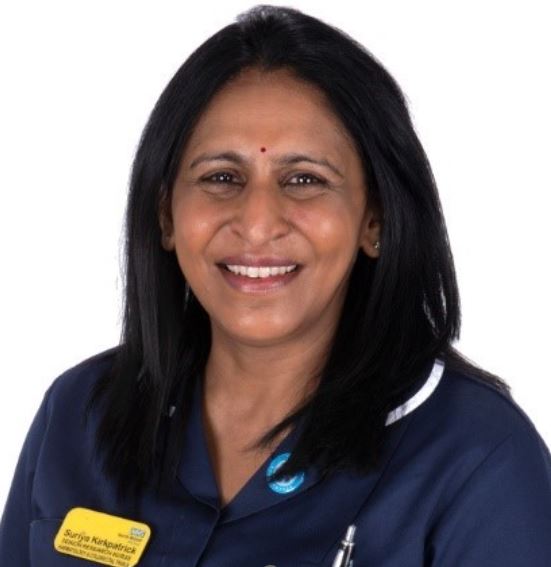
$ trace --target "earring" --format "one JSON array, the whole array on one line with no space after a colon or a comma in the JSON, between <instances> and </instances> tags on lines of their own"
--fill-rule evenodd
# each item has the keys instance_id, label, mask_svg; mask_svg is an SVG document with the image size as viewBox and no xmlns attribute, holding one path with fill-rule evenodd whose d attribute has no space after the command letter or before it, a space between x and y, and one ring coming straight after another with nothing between
<instances>
[{"instance_id":1,"label":"earring","mask_svg":"<svg viewBox=\"0 0 551 567\"><path fill-rule=\"evenodd\" d=\"M380 241L376 241L373 246L376 250L379 250L380 248Z\"/></svg>"}]
</instances>

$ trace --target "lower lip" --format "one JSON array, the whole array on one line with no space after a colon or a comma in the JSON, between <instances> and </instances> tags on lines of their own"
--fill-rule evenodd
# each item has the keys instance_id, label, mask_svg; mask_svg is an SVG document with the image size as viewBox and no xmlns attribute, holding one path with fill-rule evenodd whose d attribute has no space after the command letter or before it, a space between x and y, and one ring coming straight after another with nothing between
<instances>
[{"instance_id":1,"label":"lower lip","mask_svg":"<svg viewBox=\"0 0 551 567\"><path fill-rule=\"evenodd\" d=\"M239 291L249 293L267 292L279 289L287 285L295 279L300 271L300 267L291 272L280 275L269 276L264 278L252 278L231 272L223 267L218 266L226 282L233 288Z\"/></svg>"}]
</instances>

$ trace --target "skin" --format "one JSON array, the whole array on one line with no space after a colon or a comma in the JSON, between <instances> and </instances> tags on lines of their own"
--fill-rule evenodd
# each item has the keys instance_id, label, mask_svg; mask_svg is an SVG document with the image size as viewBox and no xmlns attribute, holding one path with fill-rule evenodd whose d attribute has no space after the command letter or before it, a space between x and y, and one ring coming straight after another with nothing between
<instances>
[{"instance_id":1,"label":"skin","mask_svg":"<svg viewBox=\"0 0 551 567\"><path fill-rule=\"evenodd\" d=\"M342 308L351 269L360 250L372 258L379 256L374 244L379 238L380 224L378 211L369 201L360 158L342 124L329 107L322 92L285 70L266 72L250 68L219 90L200 118L182 154L179 172L169 199L161 203L160 218L163 248L175 252L181 269L192 290L211 318L212 346L205 372L204 424L222 505L230 501L269 455L271 448L250 450L250 445L303 401L316 386L316 373L322 366ZM248 293L231 288L217 265L225 256L244 254L285 256L301 264L300 272L289 285L263 293ZM277 163L281 156L294 152L329 161L341 174L326 166L305 161L292 164ZM239 162L227 159L208 160L191 167L192 162L205 153L216 154L231 151L241 155Z\"/></svg>"}]
</instances>

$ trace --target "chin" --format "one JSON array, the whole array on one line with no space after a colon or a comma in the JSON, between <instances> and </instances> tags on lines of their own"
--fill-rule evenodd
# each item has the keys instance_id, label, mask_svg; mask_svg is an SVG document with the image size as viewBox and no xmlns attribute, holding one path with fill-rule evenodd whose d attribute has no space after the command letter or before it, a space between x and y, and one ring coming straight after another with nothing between
<instances>
[{"instance_id":1,"label":"chin","mask_svg":"<svg viewBox=\"0 0 551 567\"><path fill-rule=\"evenodd\" d=\"M289 325L281 325L267 324L254 317L255 321L249 321L245 324L220 327L220 330L231 340L252 346L267 346L282 342L294 335L295 326Z\"/></svg>"}]
</instances>

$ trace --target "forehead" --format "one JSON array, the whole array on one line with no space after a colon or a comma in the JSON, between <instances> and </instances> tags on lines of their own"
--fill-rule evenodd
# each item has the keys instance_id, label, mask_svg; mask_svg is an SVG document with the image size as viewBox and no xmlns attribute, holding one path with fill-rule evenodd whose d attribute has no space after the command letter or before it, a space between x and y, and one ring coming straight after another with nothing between
<instances>
[{"instance_id":1,"label":"forehead","mask_svg":"<svg viewBox=\"0 0 551 567\"><path fill-rule=\"evenodd\" d=\"M190 138L187 151L191 151L201 146L231 139L237 141L251 139L263 146L270 143L272 147L282 141L293 141L318 145L337 152L345 146L349 149L353 146L349 135L339 119L331 109L324 93L317 87L293 75L291 71L284 69L268 72L249 68L223 86L213 98L200 118Z\"/></svg>"}]
</instances>

